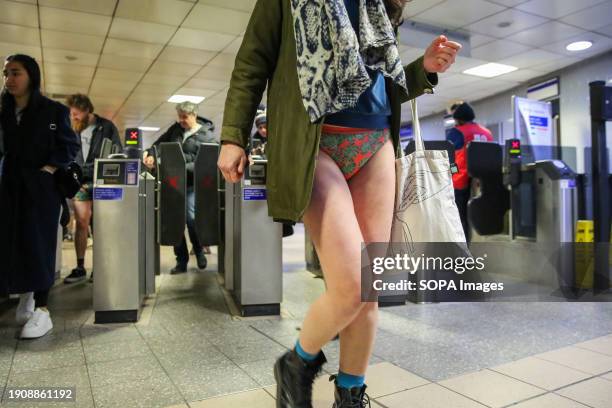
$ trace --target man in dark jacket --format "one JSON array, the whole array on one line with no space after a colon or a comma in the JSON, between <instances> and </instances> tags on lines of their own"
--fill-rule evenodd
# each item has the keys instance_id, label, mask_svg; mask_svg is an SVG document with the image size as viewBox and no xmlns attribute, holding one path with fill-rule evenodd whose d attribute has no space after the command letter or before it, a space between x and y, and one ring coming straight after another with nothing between
<instances>
[{"instance_id":1,"label":"man in dark jacket","mask_svg":"<svg viewBox=\"0 0 612 408\"><path fill-rule=\"evenodd\" d=\"M178 117L177 122L168 129L152 146L156 146L162 143L177 142L181 144L186 163L187 179L186 204L187 226L189 236L197 261L198 269L205 269L208 264L203 249L197 236L195 224L195 195L193 185L193 177L195 162L201 143L219 143L213 135L214 127L213 122L197 115L197 105L190 102L182 102L176 108ZM187 266L189 259L189 254L185 237L183 237L182 242L174 248L177 264L171 271L171 274L183 273L187 271ZM146 167L152 169L156 163L152 148L145 152L143 160Z\"/></svg>"},{"instance_id":2,"label":"man in dark jacket","mask_svg":"<svg viewBox=\"0 0 612 408\"><path fill-rule=\"evenodd\" d=\"M74 239L77 261L77 265L65 279L64 283L69 284L86 279L86 271L84 265L84 261L93 206L92 198L94 171L94 162L96 158L100 158L101 150L104 139L109 139L121 152L121 143L116 126L110 121L95 114L92 102L85 94L75 94L68 97L67 104L70 109L70 117L73 130L78 134L81 145L76 161L83 169L83 186L73 199L76 222L76 229Z\"/></svg>"}]
</instances>

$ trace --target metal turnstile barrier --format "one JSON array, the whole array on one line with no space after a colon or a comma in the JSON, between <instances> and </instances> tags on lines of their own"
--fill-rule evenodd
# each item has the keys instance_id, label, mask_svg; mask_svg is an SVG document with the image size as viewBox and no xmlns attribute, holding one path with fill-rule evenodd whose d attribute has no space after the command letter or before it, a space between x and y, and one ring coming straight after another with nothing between
<instances>
[{"instance_id":1,"label":"metal turnstile barrier","mask_svg":"<svg viewBox=\"0 0 612 408\"><path fill-rule=\"evenodd\" d=\"M96 226L96 242L94 246L93 260L96 273L93 286L93 303L96 323L134 322L138 320L143 299L146 295L155 292L155 274L153 258L156 250L152 236L152 223L154 208L154 179L146 174L140 176L140 159L100 159L95 162L93 205L94 222Z\"/></svg>"},{"instance_id":2,"label":"metal turnstile barrier","mask_svg":"<svg viewBox=\"0 0 612 408\"><path fill-rule=\"evenodd\" d=\"M159 258L160 252L159 245L156 239L156 222L155 205L156 193L155 189L156 185L156 181L154 177L147 172L143 172L140 177L140 183L139 204L140 216L139 230L141 242L139 246L140 268L140 274L145 277L144 284L145 296L149 296L155 293L155 277L159 272Z\"/></svg>"},{"instance_id":3,"label":"metal turnstile barrier","mask_svg":"<svg viewBox=\"0 0 612 408\"><path fill-rule=\"evenodd\" d=\"M185 159L183 154L181 145L178 143L161 143L157 148L156 155L157 173L159 186L158 193L157 213L158 241L160 245L165 245L172 246L180 244L184 236L186 221L186 207L185 203L186 191L186 180Z\"/></svg>"},{"instance_id":4,"label":"metal turnstile barrier","mask_svg":"<svg viewBox=\"0 0 612 408\"><path fill-rule=\"evenodd\" d=\"M536 213L536 241L541 242L550 242L561 243L574 241L574 230L577 217L577 204L576 175L563 161L557 160L550 161L539 161L527 167L535 169Z\"/></svg>"},{"instance_id":5,"label":"metal turnstile barrier","mask_svg":"<svg viewBox=\"0 0 612 408\"><path fill-rule=\"evenodd\" d=\"M539 161L527 167L531 167L535 170L536 232L536 241L540 245L545 247L550 245L554 246L550 252L554 254L550 260L552 266L556 272L557 281L561 290L572 290L575 286L575 263L573 250L565 250L563 243L570 243L574 241L577 216L577 198L576 175L563 161L557 160L550 161Z\"/></svg>"},{"instance_id":6,"label":"metal turnstile barrier","mask_svg":"<svg viewBox=\"0 0 612 408\"><path fill-rule=\"evenodd\" d=\"M282 300L282 224L274 222L268 214L267 191L265 184L267 160L255 160L254 164L248 167L242 182L234 184L226 183L225 217L227 233L225 237L225 284L227 289L231 290L243 316L272 315L280 315L280 304Z\"/></svg>"},{"instance_id":7,"label":"metal turnstile barrier","mask_svg":"<svg viewBox=\"0 0 612 408\"><path fill-rule=\"evenodd\" d=\"M217 162L219 154L219 145L214 143L202 143L195 161L194 168L195 215L195 222L197 234L201 245L206 246L214 246L219 244L219 201L217 183L218 171L217 166Z\"/></svg>"},{"instance_id":8,"label":"metal turnstile barrier","mask_svg":"<svg viewBox=\"0 0 612 408\"><path fill-rule=\"evenodd\" d=\"M226 197L225 182L223 177L219 170L217 170L217 193L219 206L218 207L218 224L219 230L218 234L219 238L218 251L218 271L219 275L225 277L225 253L226 231L225 207Z\"/></svg>"},{"instance_id":9,"label":"metal turnstile barrier","mask_svg":"<svg viewBox=\"0 0 612 408\"><path fill-rule=\"evenodd\" d=\"M224 257L218 259L223 259L224 282L226 290L233 291L234 289L234 215L235 195L239 195L240 188L237 184L225 182L224 195L224 209L223 213L224 223Z\"/></svg>"}]
</instances>

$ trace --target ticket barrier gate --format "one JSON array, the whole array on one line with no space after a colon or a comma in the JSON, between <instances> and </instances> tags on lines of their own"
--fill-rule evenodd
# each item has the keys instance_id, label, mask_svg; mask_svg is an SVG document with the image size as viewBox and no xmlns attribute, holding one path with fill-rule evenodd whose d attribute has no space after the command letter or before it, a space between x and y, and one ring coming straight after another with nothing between
<instances>
[{"instance_id":1,"label":"ticket barrier gate","mask_svg":"<svg viewBox=\"0 0 612 408\"><path fill-rule=\"evenodd\" d=\"M186 221L186 208L185 204L186 190L186 174L185 159L183 154L181 145L178 143L161 143L156 149L156 171L158 183L157 212L157 230L158 244L172 246L180 244L184 236Z\"/></svg>"},{"instance_id":2,"label":"ticket barrier gate","mask_svg":"<svg viewBox=\"0 0 612 408\"><path fill-rule=\"evenodd\" d=\"M212 246L219 245L220 240L219 235L220 228L219 207L218 180L218 173L217 164L219 153L219 145L215 143L201 143L194 165L195 217L195 223L197 232L201 245L206 246Z\"/></svg>"},{"instance_id":3,"label":"ticket barrier gate","mask_svg":"<svg viewBox=\"0 0 612 408\"><path fill-rule=\"evenodd\" d=\"M96 160L94 174L94 184L93 211L96 228L96 241L93 251L94 269L96 273L93 285L93 302L96 323L137 322L144 297L153 293L155 289L155 253L158 249L154 242L155 179L147 173L140 174L140 159L113 158Z\"/></svg>"},{"instance_id":4,"label":"ticket barrier gate","mask_svg":"<svg viewBox=\"0 0 612 408\"><path fill-rule=\"evenodd\" d=\"M158 182L158 210L157 225L159 245L179 245L184 236L186 221L187 167L181 145L177 143L163 143L156 147L157 166L156 171ZM219 145L215 143L202 143L193 166L193 186L195 197L195 219L196 229L201 245L206 246L219 245L220 224L219 219L219 206L218 171L216 166L218 157Z\"/></svg>"},{"instance_id":5,"label":"ticket barrier gate","mask_svg":"<svg viewBox=\"0 0 612 408\"><path fill-rule=\"evenodd\" d=\"M573 290L575 283L575 271L574 250L564 250L563 243L570 243L574 241L577 216L577 198L576 175L563 161L557 160L550 161L538 161L526 167L535 172L536 194L536 241L541 245L558 245L554 257L551 261L551 265L557 272L557 280L560 288L565 291Z\"/></svg>"},{"instance_id":6,"label":"ticket barrier gate","mask_svg":"<svg viewBox=\"0 0 612 408\"><path fill-rule=\"evenodd\" d=\"M226 277L225 268L225 256L226 234L226 210L225 206L226 200L226 183L220 171L217 171L217 179L218 225L218 237L219 241L218 248L218 272L220 276L224 278Z\"/></svg>"},{"instance_id":7,"label":"ticket barrier gate","mask_svg":"<svg viewBox=\"0 0 612 408\"><path fill-rule=\"evenodd\" d=\"M186 221L186 214L187 174L185 160L180 143L162 143L157 148L156 157L159 193L158 200L158 222L159 244L164 245L177 245L183 240ZM193 166L193 185L195 196L195 221L198 237L202 246L219 245L219 208L217 164L219 145L214 143L202 143Z\"/></svg>"},{"instance_id":8,"label":"ticket barrier gate","mask_svg":"<svg viewBox=\"0 0 612 408\"><path fill-rule=\"evenodd\" d=\"M114 145L110 139L106 138L104 138L102 142L102 144L100 154L100 158L107 158L112 154L116 154L120 153L121 147L117 145Z\"/></svg>"},{"instance_id":9,"label":"ticket barrier gate","mask_svg":"<svg viewBox=\"0 0 612 408\"><path fill-rule=\"evenodd\" d=\"M471 199L468 205L468 218L474 231L478 234L475 241L495 243L499 249L506 248L508 256L502 258L507 262L499 262L494 268L496 272L509 275L527 282L544 285L551 288L559 288L565 295L574 288L574 255L572 250L563 244L573 242L578 209L576 181L576 175L562 160L544 160L524 165L521 161L521 145L518 139L507 140L504 156L491 160L493 149L501 151L501 146L489 143L472 142L468 147L468 173L484 185L479 194ZM545 269L534 270L534 265L544 265Z\"/></svg>"},{"instance_id":10,"label":"ticket barrier gate","mask_svg":"<svg viewBox=\"0 0 612 408\"><path fill-rule=\"evenodd\" d=\"M225 228L227 232L225 239L224 271L226 289L231 291L243 316L279 315L282 298L282 224L274 222L268 215L266 180L267 161L255 159L254 164L247 167L244 178L237 184L226 183L225 212Z\"/></svg>"}]
</instances>

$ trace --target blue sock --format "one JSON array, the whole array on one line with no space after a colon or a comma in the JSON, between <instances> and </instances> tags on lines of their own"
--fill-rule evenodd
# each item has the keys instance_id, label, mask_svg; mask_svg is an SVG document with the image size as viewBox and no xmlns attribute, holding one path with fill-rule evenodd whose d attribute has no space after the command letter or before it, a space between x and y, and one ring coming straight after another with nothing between
<instances>
[{"instance_id":1,"label":"blue sock","mask_svg":"<svg viewBox=\"0 0 612 408\"><path fill-rule=\"evenodd\" d=\"M348 374L340 371L337 377L337 383L339 387L347 389L354 388L360 388L364 385L365 381L365 376L357 376Z\"/></svg>"},{"instance_id":2,"label":"blue sock","mask_svg":"<svg viewBox=\"0 0 612 408\"><path fill-rule=\"evenodd\" d=\"M313 361L317 358L318 354L311 354L304 351L300 344L299 340L296 341L295 349L297 354L305 361Z\"/></svg>"}]
</instances>

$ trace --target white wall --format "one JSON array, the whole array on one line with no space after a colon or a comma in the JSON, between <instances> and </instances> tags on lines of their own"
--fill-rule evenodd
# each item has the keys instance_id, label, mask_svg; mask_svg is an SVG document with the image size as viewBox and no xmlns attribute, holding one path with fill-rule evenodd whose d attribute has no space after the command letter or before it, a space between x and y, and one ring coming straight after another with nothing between
<instances>
[{"instance_id":1,"label":"white wall","mask_svg":"<svg viewBox=\"0 0 612 408\"><path fill-rule=\"evenodd\" d=\"M581 62L577 64L504 92L472 103L477 115L476 121L482 124L503 122L503 134L506 139L513 133L513 125L511 99L513 95L524 96L529 85L539 82L543 79L559 76L561 93L560 102L561 130L561 140L562 146L572 146L577 148L577 172L584 173L584 147L591 147L590 105L588 84L595 80L612 80L612 52L607 53ZM443 113L420 119L424 137L429 140L444 139ZM612 157L612 124L608 122L608 147ZM469 95L465 95L464 99L469 100Z\"/></svg>"}]
</instances>

